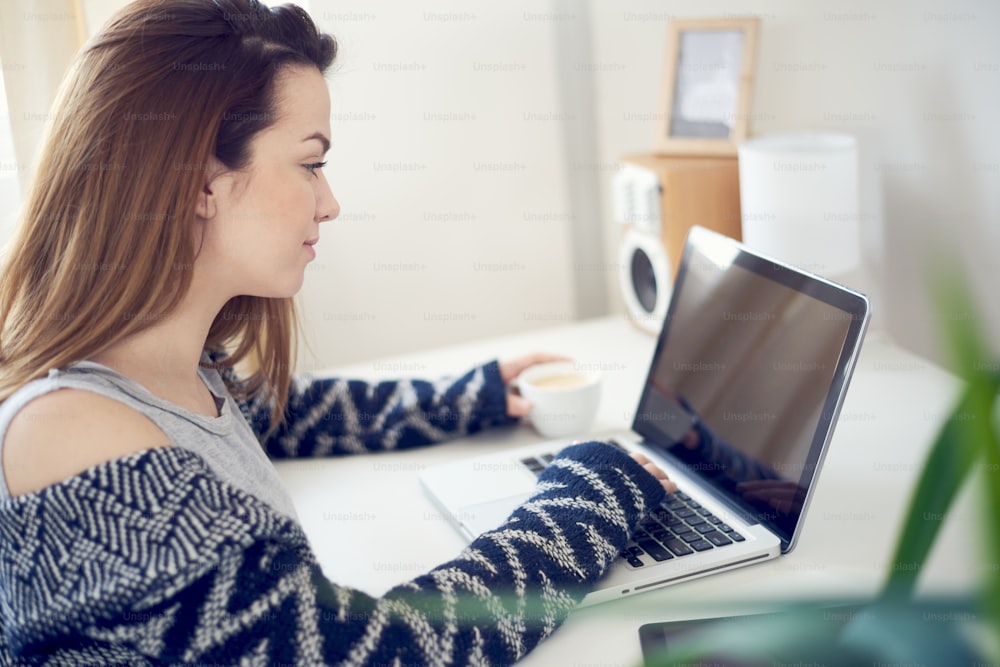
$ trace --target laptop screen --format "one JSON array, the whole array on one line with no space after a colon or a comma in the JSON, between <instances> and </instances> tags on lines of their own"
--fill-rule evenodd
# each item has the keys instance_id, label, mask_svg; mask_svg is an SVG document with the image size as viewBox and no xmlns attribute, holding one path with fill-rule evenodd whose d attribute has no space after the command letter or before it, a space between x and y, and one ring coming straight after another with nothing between
<instances>
[{"instance_id":1,"label":"laptop screen","mask_svg":"<svg viewBox=\"0 0 1000 667\"><path fill-rule=\"evenodd\" d=\"M779 535L785 551L791 546L838 413L868 319L868 302L863 296L822 279L759 256L727 238L699 228L691 232L653 360L632 428L682 466Z\"/></svg>"}]
</instances>

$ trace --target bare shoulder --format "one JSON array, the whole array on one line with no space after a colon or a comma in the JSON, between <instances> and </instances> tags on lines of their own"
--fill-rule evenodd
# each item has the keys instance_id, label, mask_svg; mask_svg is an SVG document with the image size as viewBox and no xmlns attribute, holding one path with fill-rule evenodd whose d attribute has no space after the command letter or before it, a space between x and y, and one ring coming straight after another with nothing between
<instances>
[{"instance_id":1,"label":"bare shoulder","mask_svg":"<svg viewBox=\"0 0 1000 667\"><path fill-rule=\"evenodd\" d=\"M150 448L172 445L163 431L144 415L120 402L90 391L75 389L60 389L31 400L17 413L8 427L3 443L3 471L10 494L16 496L33 492L62 481L98 464Z\"/></svg>"}]
</instances>

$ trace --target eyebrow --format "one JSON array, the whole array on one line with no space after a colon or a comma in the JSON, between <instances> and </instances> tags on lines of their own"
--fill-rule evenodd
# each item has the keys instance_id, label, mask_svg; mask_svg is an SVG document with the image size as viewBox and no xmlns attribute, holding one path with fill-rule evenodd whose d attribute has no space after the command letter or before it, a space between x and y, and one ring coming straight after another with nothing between
<instances>
[{"instance_id":1,"label":"eyebrow","mask_svg":"<svg viewBox=\"0 0 1000 667\"><path fill-rule=\"evenodd\" d=\"M316 132L302 139L303 143L314 139L320 141L323 147L323 153L328 152L330 148L330 140L325 136L319 132Z\"/></svg>"}]
</instances>

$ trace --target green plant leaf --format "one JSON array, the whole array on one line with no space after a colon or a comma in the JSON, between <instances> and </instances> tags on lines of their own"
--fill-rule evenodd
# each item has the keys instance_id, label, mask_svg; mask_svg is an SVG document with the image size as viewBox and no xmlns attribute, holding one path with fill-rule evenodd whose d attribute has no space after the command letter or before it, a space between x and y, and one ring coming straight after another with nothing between
<instances>
[{"instance_id":1,"label":"green plant leaf","mask_svg":"<svg viewBox=\"0 0 1000 667\"><path fill-rule=\"evenodd\" d=\"M1000 661L1000 513L1000 425L997 398L1000 387L1000 363L993 359L977 324L977 313L971 297L971 291L958 262L941 262L930 288L943 336L953 366L967 383L961 399L933 445L917 486L905 524L892 561L892 569L884 593L886 598L911 596L921 568L957 492L972 471L981 472L983 487L982 525L984 582L978 600L988 633L984 645L994 662Z\"/></svg>"},{"instance_id":2,"label":"green plant leaf","mask_svg":"<svg viewBox=\"0 0 1000 667\"><path fill-rule=\"evenodd\" d=\"M990 415L989 425L983 465L985 516L984 526L985 552L984 564L986 572L991 574L984 588L984 607L994 629L992 661L996 664L1000 663L1000 414L994 401L994 410ZM1000 386L1000 379L994 373L994 380Z\"/></svg>"},{"instance_id":3,"label":"green plant leaf","mask_svg":"<svg viewBox=\"0 0 1000 667\"><path fill-rule=\"evenodd\" d=\"M931 286L943 337L954 365L968 383L960 400L941 429L923 467L890 565L891 571L884 592L886 596L910 596L938 532L957 493L968 477L978 459L987 459L990 451L996 452L996 433L991 419L992 408L998 389L998 374L990 372L989 356L976 325L975 309L971 301L969 289L962 279L962 272L946 262ZM997 536L994 530L986 550L997 553ZM1000 505L993 505L986 516L993 516Z\"/></svg>"},{"instance_id":4,"label":"green plant leaf","mask_svg":"<svg viewBox=\"0 0 1000 667\"><path fill-rule=\"evenodd\" d=\"M928 455L909 506L903 528L890 564L890 574L884 590L886 596L907 597L911 595L934 541L954 499L982 452L980 444L969 432L969 423L983 417L975 413L982 401L983 387L973 386L966 390L958 405L942 428Z\"/></svg>"}]
</instances>

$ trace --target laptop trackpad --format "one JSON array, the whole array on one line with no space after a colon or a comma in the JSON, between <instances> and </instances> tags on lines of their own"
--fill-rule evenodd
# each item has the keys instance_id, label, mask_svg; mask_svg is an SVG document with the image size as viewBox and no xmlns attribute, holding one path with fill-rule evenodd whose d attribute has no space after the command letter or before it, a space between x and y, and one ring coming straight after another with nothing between
<instances>
[{"instance_id":1,"label":"laptop trackpad","mask_svg":"<svg viewBox=\"0 0 1000 667\"><path fill-rule=\"evenodd\" d=\"M531 493L523 493L495 500L463 506L456 513L454 519L471 540L485 532L496 528L506 520L514 509L530 497Z\"/></svg>"}]
</instances>

